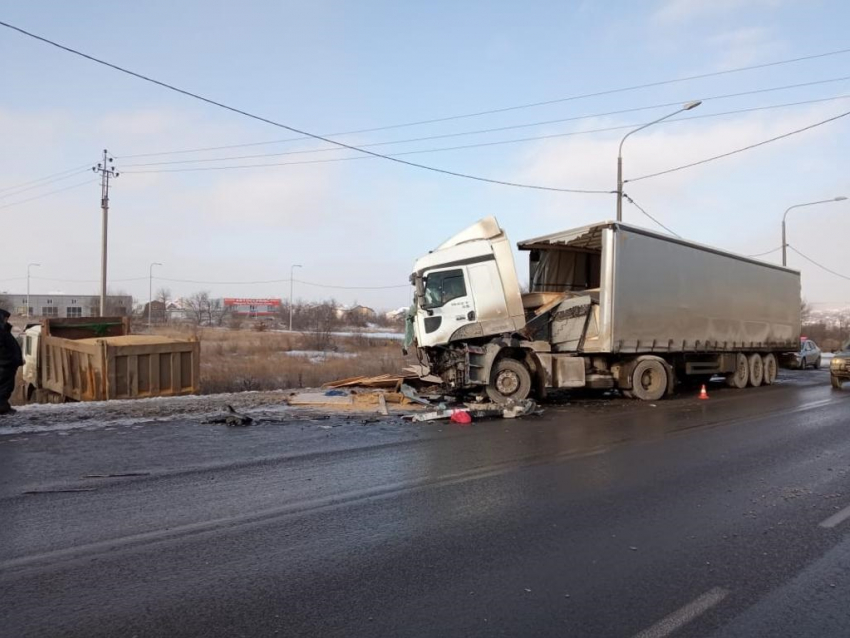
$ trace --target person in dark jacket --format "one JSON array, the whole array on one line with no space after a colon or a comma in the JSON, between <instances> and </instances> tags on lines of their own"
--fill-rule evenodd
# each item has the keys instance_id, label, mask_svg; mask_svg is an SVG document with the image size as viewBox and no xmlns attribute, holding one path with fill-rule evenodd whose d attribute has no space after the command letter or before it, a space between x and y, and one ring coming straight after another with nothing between
<instances>
[{"instance_id":1,"label":"person in dark jacket","mask_svg":"<svg viewBox=\"0 0 850 638\"><path fill-rule=\"evenodd\" d=\"M10 405L9 400L14 390L17 369L24 364L20 345L11 333L12 326L9 322L10 313L0 307L0 415L9 414L14 414L15 410Z\"/></svg>"}]
</instances>

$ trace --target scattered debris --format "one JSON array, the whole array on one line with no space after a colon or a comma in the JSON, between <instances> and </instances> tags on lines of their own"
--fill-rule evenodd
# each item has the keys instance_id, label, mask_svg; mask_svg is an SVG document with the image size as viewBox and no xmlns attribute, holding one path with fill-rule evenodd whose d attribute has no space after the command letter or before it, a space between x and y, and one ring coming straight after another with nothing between
<instances>
[{"instance_id":1,"label":"scattered debris","mask_svg":"<svg viewBox=\"0 0 850 638\"><path fill-rule=\"evenodd\" d=\"M414 403L418 403L422 405L430 405L431 402L427 399L420 396L412 387L408 385L403 383L400 389L400 393L405 397Z\"/></svg>"},{"instance_id":2,"label":"scattered debris","mask_svg":"<svg viewBox=\"0 0 850 638\"><path fill-rule=\"evenodd\" d=\"M294 406L303 405L351 405L353 402L351 395L345 394L338 396L327 396L323 393L309 392L304 393L292 393L287 399L287 403Z\"/></svg>"},{"instance_id":3,"label":"scattered debris","mask_svg":"<svg viewBox=\"0 0 850 638\"><path fill-rule=\"evenodd\" d=\"M378 394L378 411L381 415L385 416L389 416L389 412L387 406L385 398L383 394Z\"/></svg>"},{"instance_id":4,"label":"scattered debris","mask_svg":"<svg viewBox=\"0 0 850 638\"><path fill-rule=\"evenodd\" d=\"M464 404L463 408L448 408L442 404L438 406L439 410L413 415L411 421L418 422L448 419L457 422L455 414L459 412L466 414L470 419L470 423L473 419L490 418L516 418L536 414L542 414L542 410L538 409L536 402L530 399L517 402L510 402L506 404L486 403L477 402Z\"/></svg>"},{"instance_id":5,"label":"scattered debris","mask_svg":"<svg viewBox=\"0 0 850 638\"><path fill-rule=\"evenodd\" d=\"M253 419L246 415L241 414L235 411L233 407L229 405L225 405L224 414L213 416L206 419L202 422L209 424L225 424L232 427L242 427L250 425L253 423Z\"/></svg>"},{"instance_id":6,"label":"scattered debris","mask_svg":"<svg viewBox=\"0 0 850 638\"><path fill-rule=\"evenodd\" d=\"M462 410L454 410L450 418L451 422L463 425L467 425L472 423L472 417L468 411Z\"/></svg>"},{"instance_id":7,"label":"scattered debris","mask_svg":"<svg viewBox=\"0 0 850 638\"><path fill-rule=\"evenodd\" d=\"M385 374L377 376L369 377L364 376L347 378L327 383L321 387L334 389L346 387L354 387L377 388L391 389L397 392L407 379L417 379L418 375L411 373L396 375Z\"/></svg>"}]
</instances>

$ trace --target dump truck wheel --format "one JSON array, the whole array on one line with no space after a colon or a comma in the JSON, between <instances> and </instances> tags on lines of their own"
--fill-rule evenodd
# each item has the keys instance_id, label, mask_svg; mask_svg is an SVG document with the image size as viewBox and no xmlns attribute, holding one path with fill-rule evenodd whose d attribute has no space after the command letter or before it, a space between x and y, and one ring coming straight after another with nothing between
<instances>
[{"instance_id":1,"label":"dump truck wheel","mask_svg":"<svg viewBox=\"0 0 850 638\"><path fill-rule=\"evenodd\" d=\"M506 403L511 400L521 401L527 398L531 392L532 384L531 374L526 366L519 361L505 357L496 362L493 367L489 384L486 389L487 396L495 403Z\"/></svg>"},{"instance_id":2,"label":"dump truck wheel","mask_svg":"<svg viewBox=\"0 0 850 638\"><path fill-rule=\"evenodd\" d=\"M639 362L634 369L632 376L632 387L631 392L635 398L646 401L655 401L661 399L667 391L668 381L667 371L664 366L660 361L653 359L646 359Z\"/></svg>"},{"instance_id":3,"label":"dump truck wheel","mask_svg":"<svg viewBox=\"0 0 850 638\"><path fill-rule=\"evenodd\" d=\"M763 360L760 354L756 353L752 353L748 358L749 384L750 386L755 387L762 385L764 377L764 369Z\"/></svg>"},{"instance_id":4,"label":"dump truck wheel","mask_svg":"<svg viewBox=\"0 0 850 638\"><path fill-rule=\"evenodd\" d=\"M736 369L734 372L726 374L726 382L729 387L739 389L743 389L748 385L749 379L749 366L747 357L742 353L737 353L736 358Z\"/></svg>"},{"instance_id":5,"label":"dump truck wheel","mask_svg":"<svg viewBox=\"0 0 850 638\"><path fill-rule=\"evenodd\" d=\"M776 379L778 371L777 361L775 355L771 353L763 356L763 385L772 385Z\"/></svg>"}]
</instances>

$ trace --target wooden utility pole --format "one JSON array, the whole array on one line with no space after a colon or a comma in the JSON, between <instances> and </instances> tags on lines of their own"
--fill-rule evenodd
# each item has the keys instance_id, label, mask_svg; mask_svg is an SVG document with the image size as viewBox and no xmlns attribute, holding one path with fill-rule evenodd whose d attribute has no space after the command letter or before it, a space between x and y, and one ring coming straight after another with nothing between
<instances>
[{"instance_id":1,"label":"wooden utility pole","mask_svg":"<svg viewBox=\"0 0 850 638\"><path fill-rule=\"evenodd\" d=\"M108 155L108 151L103 149L103 163L98 163L96 167L92 167L93 172L99 172L101 176L102 196L101 200L102 218L102 239L101 272L100 315L102 317L106 315L107 276L107 252L109 196L109 186L110 178L116 178L120 175L114 168L113 164L114 159Z\"/></svg>"}]
</instances>

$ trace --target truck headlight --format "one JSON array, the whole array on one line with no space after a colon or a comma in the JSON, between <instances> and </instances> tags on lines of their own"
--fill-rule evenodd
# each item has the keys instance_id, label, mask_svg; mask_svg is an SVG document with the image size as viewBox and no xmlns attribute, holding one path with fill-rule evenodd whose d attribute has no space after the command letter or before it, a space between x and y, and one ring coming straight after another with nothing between
<instances>
[{"instance_id":1,"label":"truck headlight","mask_svg":"<svg viewBox=\"0 0 850 638\"><path fill-rule=\"evenodd\" d=\"M847 359L843 358L836 357L831 360L831 369L841 370L845 369L847 364Z\"/></svg>"}]
</instances>

